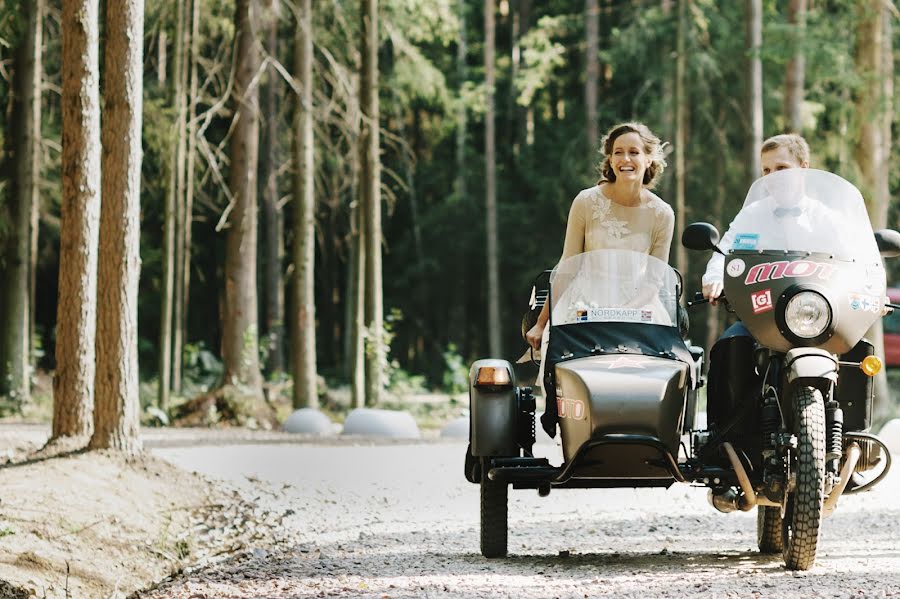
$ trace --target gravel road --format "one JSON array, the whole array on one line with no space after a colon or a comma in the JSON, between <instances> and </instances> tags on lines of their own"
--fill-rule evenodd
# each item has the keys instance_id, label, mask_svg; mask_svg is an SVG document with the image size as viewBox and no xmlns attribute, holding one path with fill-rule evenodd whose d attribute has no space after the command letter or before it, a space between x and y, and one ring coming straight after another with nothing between
<instances>
[{"instance_id":1,"label":"gravel road","mask_svg":"<svg viewBox=\"0 0 900 599\"><path fill-rule=\"evenodd\" d=\"M874 492L843 498L836 515L824 522L815 569L801 573L784 571L780 558L763 557L755 551L755 512L721 515L706 504L705 490L678 484L667 490L558 490L541 499L535 491L510 491L510 558L490 561L480 556L478 541L478 487L465 482L462 473L463 442L419 444L271 445L154 449L163 458L239 486L246 495L272 511L285 515L283 550L252 548L237 558L188 572L141 596L148 599L183 597L486 597L679 597L687 595L714 597L900 597L900 466ZM556 448L543 448L551 456Z\"/></svg>"}]
</instances>

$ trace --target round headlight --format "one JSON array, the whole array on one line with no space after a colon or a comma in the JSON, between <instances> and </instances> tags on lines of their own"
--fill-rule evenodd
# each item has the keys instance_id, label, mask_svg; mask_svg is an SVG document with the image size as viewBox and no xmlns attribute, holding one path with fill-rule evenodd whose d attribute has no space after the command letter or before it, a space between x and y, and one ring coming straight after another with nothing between
<instances>
[{"instance_id":1,"label":"round headlight","mask_svg":"<svg viewBox=\"0 0 900 599\"><path fill-rule=\"evenodd\" d=\"M793 334L804 339L812 339L822 334L828 326L831 320L831 308L827 300L817 292L811 291L801 291L792 297L788 302L785 309L785 323Z\"/></svg>"}]
</instances>

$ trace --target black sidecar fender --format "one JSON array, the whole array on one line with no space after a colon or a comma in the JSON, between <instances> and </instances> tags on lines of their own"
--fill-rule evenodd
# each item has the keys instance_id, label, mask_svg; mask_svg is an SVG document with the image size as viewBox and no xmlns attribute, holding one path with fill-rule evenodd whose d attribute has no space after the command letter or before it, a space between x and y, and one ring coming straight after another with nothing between
<instances>
[{"instance_id":1,"label":"black sidecar fender","mask_svg":"<svg viewBox=\"0 0 900 599\"><path fill-rule=\"evenodd\" d=\"M472 455L476 457L503 456L519 456L517 440L516 417L517 403L515 373L512 366L507 360L493 359L482 359L473 363L470 369L469 380L470 414L470 439ZM501 374L499 384L492 384L482 372L483 368L486 372L490 369ZM501 375L505 368L506 376Z\"/></svg>"}]
</instances>

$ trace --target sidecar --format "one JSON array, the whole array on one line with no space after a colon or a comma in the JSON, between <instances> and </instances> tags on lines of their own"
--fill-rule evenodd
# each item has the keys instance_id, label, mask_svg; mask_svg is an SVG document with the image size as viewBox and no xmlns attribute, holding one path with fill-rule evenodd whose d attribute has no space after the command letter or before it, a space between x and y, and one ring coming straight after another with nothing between
<instances>
[{"instance_id":1,"label":"sidecar","mask_svg":"<svg viewBox=\"0 0 900 599\"><path fill-rule=\"evenodd\" d=\"M547 299L550 303L549 340L542 360L546 408L540 422L552 437L559 426L564 462L556 467L546 459L534 457L535 403L531 387L517 386L513 366L503 359L477 360L470 369L470 447L466 469L467 479L481 486L481 552L487 557L505 556L507 549L507 489L537 489L543 497L556 488L668 487L675 481L687 482L677 460L682 434L692 423L696 392L701 384L702 349L688 347L680 334L678 300L681 288L678 273L652 256L624 250L597 250L563 260L551 273Z\"/></svg>"}]
</instances>

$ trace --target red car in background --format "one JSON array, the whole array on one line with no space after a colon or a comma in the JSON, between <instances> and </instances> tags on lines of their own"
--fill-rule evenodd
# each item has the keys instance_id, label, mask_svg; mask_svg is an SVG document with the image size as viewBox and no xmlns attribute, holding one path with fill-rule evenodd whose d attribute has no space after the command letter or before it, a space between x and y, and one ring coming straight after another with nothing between
<instances>
[{"instance_id":1,"label":"red car in background","mask_svg":"<svg viewBox=\"0 0 900 599\"><path fill-rule=\"evenodd\" d=\"M885 355L885 365L888 367L900 367L900 311L895 311L883 319L883 324ZM900 303L900 288L887 288L887 294L891 303L897 304Z\"/></svg>"}]
</instances>

